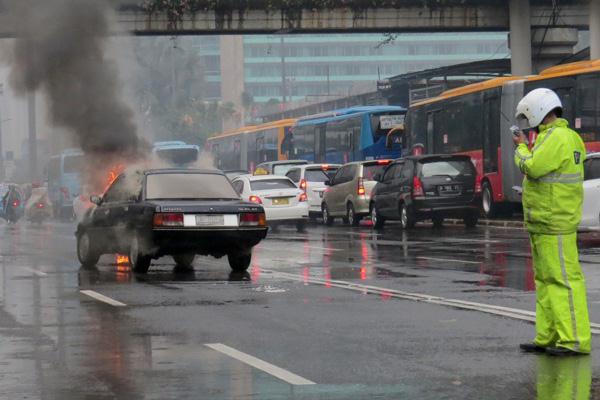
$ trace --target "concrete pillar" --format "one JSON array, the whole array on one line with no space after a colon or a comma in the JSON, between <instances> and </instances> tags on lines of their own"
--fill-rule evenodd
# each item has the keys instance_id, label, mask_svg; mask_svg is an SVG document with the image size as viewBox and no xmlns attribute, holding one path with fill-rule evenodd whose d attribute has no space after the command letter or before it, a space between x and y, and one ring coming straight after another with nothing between
<instances>
[{"instance_id":1,"label":"concrete pillar","mask_svg":"<svg viewBox=\"0 0 600 400\"><path fill-rule=\"evenodd\" d=\"M511 70L513 75L528 75L532 73L531 29L530 12L530 7L529 0L510 0L509 7L510 40L509 43L511 51Z\"/></svg>"},{"instance_id":2,"label":"concrete pillar","mask_svg":"<svg viewBox=\"0 0 600 400\"><path fill-rule=\"evenodd\" d=\"M242 105L241 96L245 89L244 80L244 51L243 36L239 35L220 35L220 60L221 82L221 98L222 102L231 102L235 104L237 112L232 118L223 122L223 129L228 130L237 128L243 125L245 120L244 111Z\"/></svg>"},{"instance_id":3,"label":"concrete pillar","mask_svg":"<svg viewBox=\"0 0 600 400\"><path fill-rule=\"evenodd\" d=\"M590 11L589 9L590 17L589 25L590 37L590 59L600 59L600 0L590 0Z\"/></svg>"}]
</instances>

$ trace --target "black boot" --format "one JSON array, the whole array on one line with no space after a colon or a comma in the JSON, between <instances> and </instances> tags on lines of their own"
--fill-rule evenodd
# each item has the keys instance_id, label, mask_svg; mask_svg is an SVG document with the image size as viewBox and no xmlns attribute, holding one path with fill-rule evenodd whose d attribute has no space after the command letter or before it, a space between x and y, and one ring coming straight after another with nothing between
<instances>
[{"instance_id":1,"label":"black boot","mask_svg":"<svg viewBox=\"0 0 600 400\"><path fill-rule=\"evenodd\" d=\"M548 355L563 357L561 356L570 356L587 355L587 353L583 353L572 350L567 348L561 347L549 347L545 350Z\"/></svg>"},{"instance_id":2,"label":"black boot","mask_svg":"<svg viewBox=\"0 0 600 400\"><path fill-rule=\"evenodd\" d=\"M542 353L546 351L546 347L539 346L534 343L524 343L519 345L520 349L524 352L532 353L537 352Z\"/></svg>"}]
</instances>

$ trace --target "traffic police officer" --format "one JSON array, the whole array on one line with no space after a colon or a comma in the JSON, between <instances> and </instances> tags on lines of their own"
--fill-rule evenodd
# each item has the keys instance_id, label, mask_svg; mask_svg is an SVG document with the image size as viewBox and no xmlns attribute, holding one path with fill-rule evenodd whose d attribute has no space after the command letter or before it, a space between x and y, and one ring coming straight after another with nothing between
<instances>
[{"instance_id":1,"label":"traffic police officer","mask_svg":"<svg viewBox=\"0 0 600 400\"><path fill-rule=\"evenodd\" d=\"M585 280L579 263L576 239L576 231L581 219L583 196L583 162L585 158L585 147L579 135L568 127L568 122L562 118L562 104L556 93L549 89L541 88L530 92L517 104L516 117L520 129L537 129L539 133L533 148L529 151L524 133L514 137L516 164L525 175L523 183L523 207L525 223L530 236L536 287L536 336L534 342L521 344L521 350L528 352L545 352L552 355L567 355L588 354L591 350L591 335L586 296Z\"/></svg>"}]
</instances>

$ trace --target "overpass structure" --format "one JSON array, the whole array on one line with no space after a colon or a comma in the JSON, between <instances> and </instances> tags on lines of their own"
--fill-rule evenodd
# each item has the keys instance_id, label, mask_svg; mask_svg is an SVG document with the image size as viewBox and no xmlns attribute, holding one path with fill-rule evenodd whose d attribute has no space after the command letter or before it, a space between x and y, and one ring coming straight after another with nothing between
<instances>
[{"instance_id":1,"label":"overpass structure","mask_svg":"<svg viewBox=\"0 0 600 400\"><path fill-rule=\"evenodd\" d=\"M591 30L591 58L600 58L600 0L357 0L206 0L165 2L161 0L146 0L143 6L132 0L111 0L116 2L121 28L139 35L289 33L384 32L487 31L509 31L512 57L512 72L519 75L533 73L532 59L538 70L556 62L572 53L573 45L577 43L579 30Z\"/></svg>"},{"instance_id":2,"label":"overpass structure","mask_svg":"<svg viewBox=\"0 0 600 400\"><path fill-rule=\"evenodd\" d=\"M577 43L579 30L591 30L591 58L600 58L600 0L358 0L105 0L112 3L117 11L118 30L139 35L262 34L270 34L362 32L434 32L457 31L509 31L512 57L512 72L520 75L532 73L532 57L541 69L571 54L573 45ZM0 36L9 37L13 35L12 21L3 14L0 7Z\"/></svg>"}]
</instances>

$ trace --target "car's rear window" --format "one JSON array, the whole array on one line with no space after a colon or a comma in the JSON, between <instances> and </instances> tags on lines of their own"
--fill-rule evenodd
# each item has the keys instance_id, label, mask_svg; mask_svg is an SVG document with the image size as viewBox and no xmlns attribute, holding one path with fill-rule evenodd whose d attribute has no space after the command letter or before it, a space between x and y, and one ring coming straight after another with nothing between
<instances>
[{"instance_id":1,"label":"car's rear window","mask_svg":"<svg viewBox=\"0 0 600 400\"><path fill-rule=\"evenodd\" d=\"M290 169L299 165L298 163L292 163L290 164L278 164L273 166L273 174L276 175L285 176Z\"/></svg>"},{"instance_id":2,"label":"car's rear window","mask_svg":"<svg viewBox=\"0 0 600 400\"><path fill-rule=\"evenodd\" d=\"M146 187L146 198L149 199L235 199L240 198L225 175L204 173L165 173L163 174L151 174L147 176Z\"/></svg>"},{"instance_id":3,"label":"car's rear window","mask_svg":"<svg viewBox=\"0 0 600 400\"><path fill-rule=\"evenodd\" d=\"M447 176L470 175L475 175L475 169L471 161L467 160L436 160L434 161L426 162L421 162L421 176L425 178L435 176Z\"/></svg>"},{"instance_id":4,"label":"car's rear window","mask_svg":"<svg viewBox=\"0 0 600 400\"><path fill-rule=\"evenodd\" d=\"M305 179L309 182L324 182L329 180L337 172L337 168L330 168L326 170L318 169L309 169L305 170Z\"/></svg>"},{"instance_id":5,"label":"car's rear window","mask_svg":"<svg viewBox=\"0 0 600 400\"><path fill-rule=\"evenodd\" d=\"M275 189L283 189L296 188L294 183L288 179L267 179L261 180L251 181L250 185L252 191L268 190Z\"/></svg>"},{"instance_id":6,"label":"car's rear window","mask_svg":"<svg viewBox=\"0 0 600 400\"><path fill-rule=\"evenodd\" d=\"M373 164L369 165L364 165L363 168L363 178L366 180L373 180L373 178L376 174L381 173L382 173L385 168L388 164Z\"/></svg>"}]
</instances>

